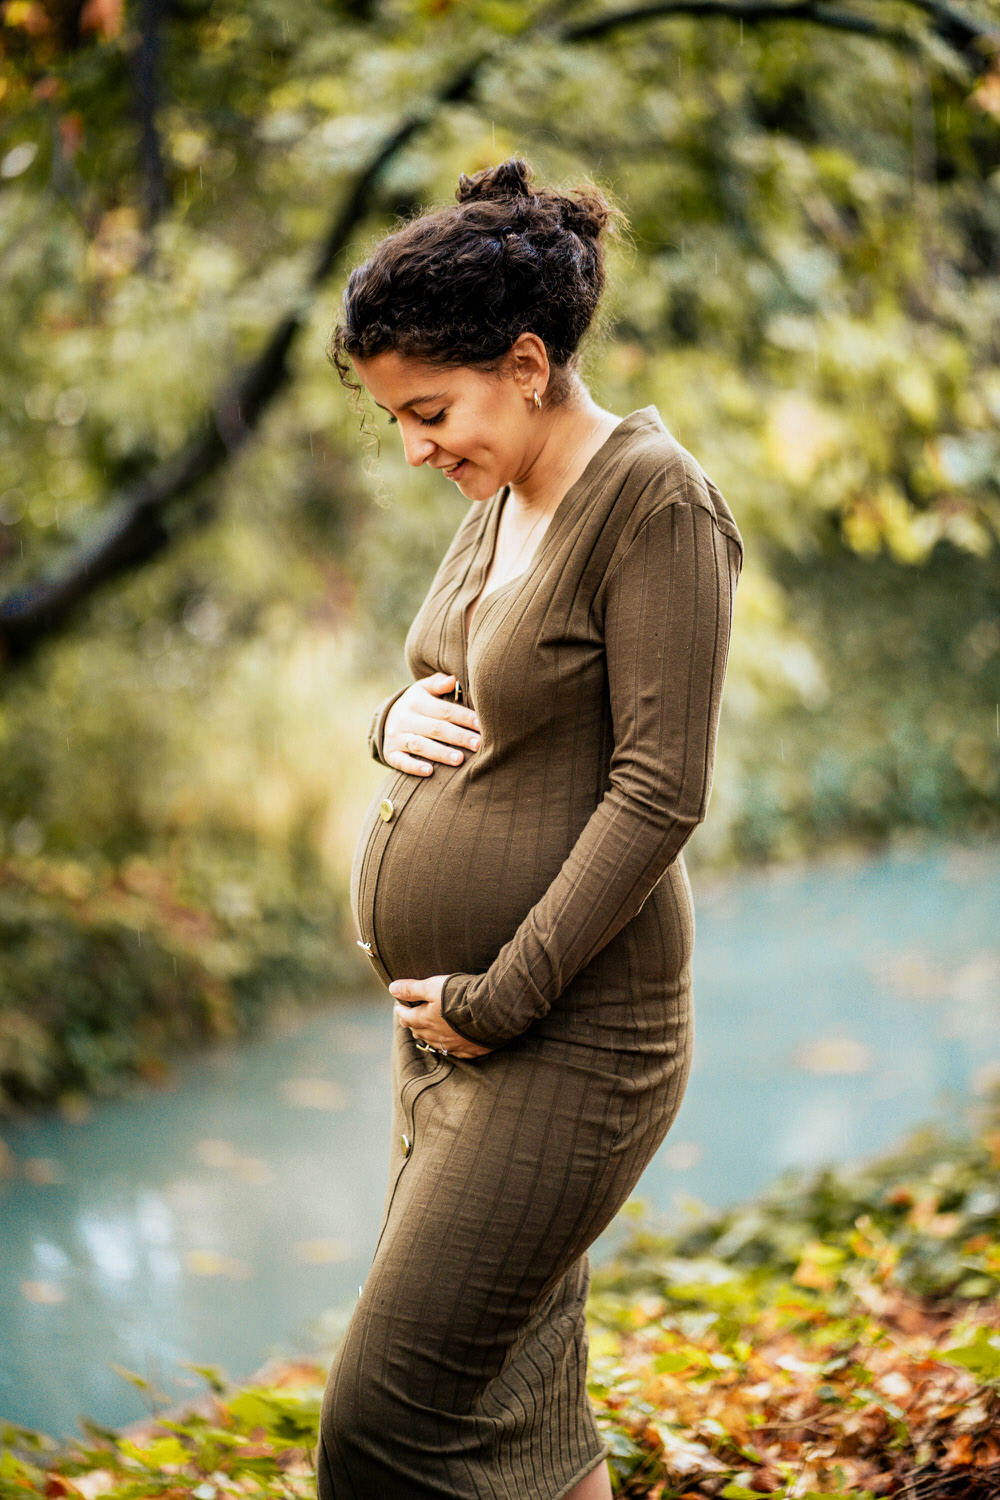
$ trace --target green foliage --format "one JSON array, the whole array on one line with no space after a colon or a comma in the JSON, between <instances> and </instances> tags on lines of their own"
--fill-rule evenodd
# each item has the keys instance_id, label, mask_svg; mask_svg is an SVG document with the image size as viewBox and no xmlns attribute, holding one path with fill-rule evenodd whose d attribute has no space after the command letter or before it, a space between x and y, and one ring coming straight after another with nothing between
<instances>
[{"instance_id":1,"label":"green foliage","mask_svg":"<svg viewBox=\"0 0 1000 1500\"><path fill-rule=\"evenodd\" d=\"M262 1500L293 1500L316 1495L312 1459L318 1426L322 1381L318 1366L286 1371L282 1386L252 1386L202 1404L206 1408L147 1424L132 1437L98 1433L92 1446L77 1445L53 1458L51 1442L23 1430L9 1428L4 1435L4 1453L0 1463L0 1500L12 1500L26 1494L78 1494L74 1481L99 1482L101 1495L111 1500L137 1500L141 1497L165 1496L212 1500L224 1495L260 1496Z\"/></svg>"},{"instance_id":2,"label":"green foliage","mask_svg":"<svg viewBox=\"0 0 1000 1500\"><path fill-rule=\"evenodd\" d=\"M945 1358L970 1370L984 1384L989 1384L1000 1388L1000 1335L980 1325L976 1329L970 1344L949 1346L944 1352Z\"/></svg>"},{"instance_id":3,"label":"green foliage","mask_svg":"<svg viewBox=\"0 0 1000 1500\"><path fill-rule=\"evenodd\" d=\"M741 1298L777 1276L852 1301L852 1279L860 1266L891 1271L895 1283L919 1296L976 1299L994 1297L1000 1292L1000 1138L995 1117L972 1135L948 1138L935 1131L918 1132L899 1150L857 1167L788 1174L751 1203L709 1216L677 1235L661 1238L651 1231L636 1230L623 1261L633 1286L642 1280L644 1265L658 1278L665 1263L684 1275L670 1295L721 1312L734 1296ZM742 1280L733 1284L732 1269L740 1268Z\"/></svg>"},{"instance_id":4,"label":"green foliage","mask_svg":"<svg viewBox=\"0 0 1000 1500\"><path fill-rule=\"evenodd\" d=\"M764 588L752 574L738 593L730 679L724 704L716 782L709 821L694 838L694 855L708 861L798 858L851 841L872 845L900 835L989 835L996 827L1000 770L997 705L1000 700L1000 624L996 562L941 545L915 576L913 567L882 556L860 561L828 548L810 548L802 557L776 556Z\"/></svg>"},{"instance_id":5,"label":"green foliage","mask_svg":"<svg viewBox=\"0 0 1000 1500\"><path fill-rule=\"evenodd\" d=\"M172 1050L211 1038L244 1034L278 1009L322 999L369 982L367 965L354 961L345 890L350 830L358 821L378 772L347 746L362 747L369 709L350 662L351 644L338 627L337 577L324 579L277 541L265 549L244 532L219 549L201 537L167 568L156 568L99 605L90 624L10 684L0 712L0 868L0 935L6 956L0 981L0 1108L51 1103L76 1090L114 1090L136 1075L162 1079ZM280 591L299 567L303 608L297 616Z\"/></svg>"},{"instance_id":6,"label":"green foliage","mask_svg":"<svg viewBox=\"0 0 1000 1500\"><path fill-rule=\"evenodd\" d=\"M5 955L0 981L0 1115L26 1106L68 1101L79 1092L103 1092L136 1075L154 1083L164 1080L166 1055L182 1046L244 1034L275 1006L293 1007L329 994L331 984L343 986L346 977L335 953L344 946L343 914L314 864L290 865L271 852L219 838L192 851L174 847L158 861L137 854L116 866L92 866L77 860L10 859L0 863L0 947Z\"/></svg>"}]
</instances>

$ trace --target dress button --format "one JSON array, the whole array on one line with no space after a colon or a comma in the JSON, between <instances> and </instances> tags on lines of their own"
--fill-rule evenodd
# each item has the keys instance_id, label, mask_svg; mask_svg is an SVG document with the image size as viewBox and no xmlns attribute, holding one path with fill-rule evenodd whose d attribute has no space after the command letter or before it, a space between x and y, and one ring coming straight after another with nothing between
<instances>
[{"instance_id":1,"label":"dress button","mask_svg":"<svg viewBox=\"0 0 1000 1500\"><path fill-rule=\"evenodd\" d=\"M379 812L381 819L385 822L390 822L395 813L394 805L390 799L384 797L379 804Z\"/></svg>"},{"instance_id":2,"label":"dress button","mask_svg":"<svg viewBox=\"0 0 1000 1500\"><path fill-rule=\"evenodd\" d=\"M400 1136L400 1145L404 1158L408 1158L411 1151L411 1143L407 1135L405 1133Z\"/></svg>"}]
</instances>

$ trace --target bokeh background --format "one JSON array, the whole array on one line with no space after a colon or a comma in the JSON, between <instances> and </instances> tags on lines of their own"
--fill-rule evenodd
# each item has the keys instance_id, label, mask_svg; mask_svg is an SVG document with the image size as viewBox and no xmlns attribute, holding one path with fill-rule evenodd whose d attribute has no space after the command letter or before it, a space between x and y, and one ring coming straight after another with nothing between
<instances>
[{"instance_id":1,"label":"bokeh background","mask_svg":"<svg viewBox=\"0 0 1000 1500\"><path fill-rule=\"evenodd\" d=\"M184 1117L178 1057L214 1044L284 1036L347 996L351 1014L282 1062L286 1106L315 1112L343 1110L355 1077L382 1080L363 1017L382 1005L356 952L345 892L355 827L380 775L363 754L371 706L402 678L401 638L464 507L452 488L406 466L390 428L343 393L323 353L346 271L397 217L451 197L457 176L521 152L548 181L600 183L631 223L611 246L604 324L586 348L586 374L598 401L622 413L653 403L726 494L747 540L711 814L690 845L689 866L724 949L727 918L759 932L763 899L781 974L754 965L720 970L719 993L738 1011L790 994L807 1073L870 1078L906 1016L865 1041L839 1015L876 971L896 999L957 1005L965 1048L954 1086L994 1063L1000 963L991 930L1000 806L1000 94L996 0L846 0L800 5L464 0L7 0L0 8L0 661L0 1108L7 1117L5 1225L42 1223L44 1195L78 1189L95 1152L65 1136L98 1113L130 1160L138 1133ZM19 1316L48 1317L93 1262L113 1285L152 1276L141 1246L170 1241L160 1221L63 1246L7 1289ZM196 1204L203 1221L235 1180L274 1198L284 1170L233 1139L232 1115L254 1075L191 1146L215 1184ZM811 1024L830 900L833 943L870 945ZM255 1271L221 1241L179 1252L179 1272L239 1284ZM292 1234L304 1266L364 1260L321 1227ZM827 1127L820 1143L831 1154L865 1144ZM768 1072L748 1042L739 1088ZM807 885L834 858L837 895ZM770 1085L780 1091L789 1061L772 1047ZM51 1324L16 1324L20 1340L47 1338ZM112 1248L137 1233L131 1272Z\"/></svg>"}]
</instances>

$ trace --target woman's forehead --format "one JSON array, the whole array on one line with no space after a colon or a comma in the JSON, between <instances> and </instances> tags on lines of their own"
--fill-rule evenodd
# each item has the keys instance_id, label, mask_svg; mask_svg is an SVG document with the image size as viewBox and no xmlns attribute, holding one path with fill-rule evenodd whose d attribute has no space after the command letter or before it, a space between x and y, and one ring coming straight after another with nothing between
<instances>
[{"instance_id":1,"label":"woman's forehead","mask_svg":"<svg viewBox=\"0 0 1000 1500\"><path fill-rule=\"evenodd\" d=\"M367 358L355 357L353 361L359 379L377 404L400 411L452 396L483 378L482 372L463 366L448 366L423 360L394 351L386 351Z\"/></svg>"},{"instance_id":2,"label":"woman's forehead","mask_svg":"<svg viewBox=\"0 0 1000 1500\"><path fill-rule=\"evenodd\" d=\"M391 350L365 358L355 357L353 362L359 378L372 395L378 400L381 393L392 398L392 405L400 408L419 403L425 393L439 393L448 383L447 377L454 371Z\"/></svg>"}]
</instances>

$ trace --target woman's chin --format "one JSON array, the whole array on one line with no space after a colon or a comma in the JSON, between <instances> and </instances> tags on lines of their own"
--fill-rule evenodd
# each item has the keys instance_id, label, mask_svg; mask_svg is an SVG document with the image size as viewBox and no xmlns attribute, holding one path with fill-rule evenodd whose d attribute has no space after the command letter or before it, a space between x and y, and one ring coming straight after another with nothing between
<instances>
[{"instance_id":1,"label":"woman's chin","mask_svg":"<svg viewBox=\"0 0 1000 1500\"><path fill-rule=\"evenodd\" d=\"M466 499L475 501L490 499L498 487L491 482L488 476L471 464L466 463L454 476L449 476L450 480Z\"/></svg>"}]
</instances>

